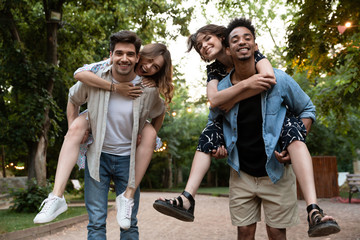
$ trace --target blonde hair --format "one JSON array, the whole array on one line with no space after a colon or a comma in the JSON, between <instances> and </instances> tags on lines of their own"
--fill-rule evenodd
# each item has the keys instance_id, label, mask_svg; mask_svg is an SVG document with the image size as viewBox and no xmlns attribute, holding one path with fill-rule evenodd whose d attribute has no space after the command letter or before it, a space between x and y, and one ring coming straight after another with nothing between
<instances>
[{"instance_id":1,"label":"blonde hair","mask_svg":"<svg viewBox=\"0 0 360 240\"><path fill-rule=\"evenodd\" d=\"M152 59L158 56L163 56L164 60L164 64L158 72L149 77L154 80L156 84L159 89L160 94L165 98L165 103L168 105L171 101L173 97L174 88L173 83L173 68L172 64L171 55L169 51L165 45L161 43L151 43L153 44L148 44L143 47L140 52L140 57L143 58Z\"/></svg>"}]
</instances>

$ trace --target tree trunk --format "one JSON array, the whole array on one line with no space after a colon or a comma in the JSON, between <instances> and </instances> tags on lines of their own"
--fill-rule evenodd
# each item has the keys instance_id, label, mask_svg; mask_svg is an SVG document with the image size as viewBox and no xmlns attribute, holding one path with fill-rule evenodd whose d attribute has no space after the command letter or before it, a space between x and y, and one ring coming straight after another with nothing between
<instances>
[{"instance_id":1,"label":"tree trunk","mask_svg":"<svg viewBox=\"0 0 360 240\"><path fill-rule=\"evenodd\" d=\"M35 155L33 161L36 163L34 164L37 183L41 186L46 186L46 161L48 141L48 135L50 127L49 106L46 106L44 113L44 120L41 133L39 137L39 141L36 146ZM50 22L47 16L47 49L46 62L55 66L57 65L57 37L58 23ZM54 81L53 77L50 77L48 83L47 90L50 98L52 97L52 93L54 85Z\"/></svg>"},{"instance_id":2,"label":"tree trunk","mask_svg":"<svg viewBox=\"0 0 360 240\"><path fill-rule=\"evenodd\" d=\"M215 187L218 187L219 183L218 185L218 171L216 171L215 176Z\"/></svg>"},{"instance_id":3,"label":"tree trunk","mask_svg":"<svg viewBox=\"0 0 360 240\"><path fill-rule=\"evenodd\" d=\"M28 180L30 180L34 178L36 178L35 165L35 156L37 148L38 143L32 142L28 143L27 144L28 148L30 152L28 160L25 167L26 167L28 175Z\"/></svg>"},{"instance_id":4,"label":"tree trunk","mask_svg":"<svg viewBox=\"0 0 360 240\"><path fill-rule=\"evenodd\" d=\"M38 185L43 186L47 185L46 184L46 161L47 141L47 136L45 136L45 132L40 138L37 147L35 155L35 170L36 178Z\"/></svg>"},{"instance_id":5,"label":"tree trunk","mask_svg":"<svg viewBox=\"0 0 360 240\"><path fill-rule=\"evenodd\" d=\"M5 152L3 144L2 147L2 158L1 156L2 162L2 168L3 178L6 178L6 174L5 161Z\"/></svg>"},{"instance_id":6,"label":"tree trunk","mask_svg":"<svg viewBox=\"0 0 360 240\"><path fill-rule=\"evenodd\" d=\"M207 181L206 185L207 187L211 187L212 185L212 179L213 179L212 175L212 171L209 170L207 173Z\"/></svg>"},{"instance_id":7,"label":"tree trunk","mask_svg":"<svg viewBox=\"0 0 360 240\"><path fill-rule=\"evenodd\" d=\"M172 165L172 160L171 155L168 159L168 177L167 186L168 188L172 188L173 184L173 180Z\"/></svg>"},{"instance_id":8,"label":"tree trunk","mask_svg":"<svg viewBox=\"0 0 360 240\"><path fill-rule=\"evenodd\" d=\"M183 173L181 172L183 172L181 167L178 167L177 172L177 185L184 183L183 182Z\"/></svg>"}]
</instances>

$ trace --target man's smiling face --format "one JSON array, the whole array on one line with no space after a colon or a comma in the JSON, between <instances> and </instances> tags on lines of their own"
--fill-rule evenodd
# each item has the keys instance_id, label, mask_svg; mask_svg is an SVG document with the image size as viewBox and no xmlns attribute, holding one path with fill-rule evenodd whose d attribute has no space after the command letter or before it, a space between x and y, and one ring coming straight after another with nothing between
<instances>
[{"instance_id":1,"label":"man's smiling face","mask_svg":"<svg viewBox=\"0 0 360 240\"><path fill-rule=\"evenodd\" d=\"M136 53L134 44L128 43L117 43L115 46L114 51L110 53L110 55L113 65L113 70L115 70L116 74L124 76L135 73L134 72L134 68L139 59L138 55Z\"/></svg>"},{"instance_id":2,"label":"man's smiling face","mask_svg":"<svg viewBox=\"0 0 360 240\"><path fill-rule=\"evenodd\" d=\"M253 56L255 51L256 45L254 37L249 29L245 27L238 27L233 29L229 35L229 48L227 49L227 53L233 57L233 59L237 59L241 61L244 61L249 59Z\"/></svg>"}]
</instances>

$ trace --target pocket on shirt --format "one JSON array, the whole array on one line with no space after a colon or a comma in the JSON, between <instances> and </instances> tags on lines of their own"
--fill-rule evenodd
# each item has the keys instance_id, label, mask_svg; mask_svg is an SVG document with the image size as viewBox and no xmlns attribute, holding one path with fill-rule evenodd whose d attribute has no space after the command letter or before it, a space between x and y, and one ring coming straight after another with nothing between
<instances>
[{"instance_id":1,"label":"pocket on shirt","mask_svg":"<svg viewBox=\"0 0 360 240\"><path fill-rule=\"evenodd\" d=\"M281 97L280 96L275 94L270 94L272 95L268 95L266 99L266 114L270 115L274 115L278 113L281 107L282 101Z\"/></svg>"}]
</instances>

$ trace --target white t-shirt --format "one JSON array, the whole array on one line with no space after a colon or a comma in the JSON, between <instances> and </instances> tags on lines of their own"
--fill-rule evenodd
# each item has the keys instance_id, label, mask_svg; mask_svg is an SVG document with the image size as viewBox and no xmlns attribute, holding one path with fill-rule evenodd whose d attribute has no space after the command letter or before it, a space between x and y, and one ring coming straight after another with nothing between
<instances>
[{"instance_id":1,"label":"white t-shirt","mask_svg":"<svg viewBox=\"0 0 360 240\"><path fill-rule=\"evenodd\" d=\"M133 123L133 100L127 97L121 95L117 93L111 92L108 108L106 128L106 131L102 149L102 152L111 154L115 155L124 156L130 155L131 151L131 146ZM138 75L131 82L135 84L139 83L141 79ZM114 83L118 83L117 81L113 79Z\"/></svg>"}]
</instances>

